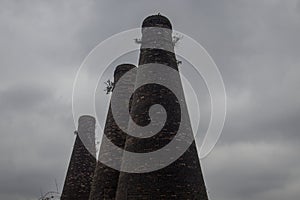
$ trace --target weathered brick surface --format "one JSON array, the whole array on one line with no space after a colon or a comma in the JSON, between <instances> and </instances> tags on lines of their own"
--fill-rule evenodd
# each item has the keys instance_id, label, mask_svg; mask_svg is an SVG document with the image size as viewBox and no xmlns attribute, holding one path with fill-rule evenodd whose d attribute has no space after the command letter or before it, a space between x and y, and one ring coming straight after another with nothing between
<instances>
[{"instance_id":1,"label":"weathered brick surface","mask_svg":"<svg viewBox=\"0 0 300 200\"><path fill-rule=\"evenodd\" d=\"M120 172L98 161L93 182L90 196L90 200L111 200L115 199L118 181ZM115 121L112 112L110 105L108 112L105 125L104 132L105 135L113 144L122 149L124 149L126 135L118 126ZM118 151L117 147L111 147L103 138L100 148L99 156L99 160L103 159L110 163L114 162L114 166L120 165L122 157L122 152ZM123 85L119 85L122 89L122 93L118 95L126 94L129 87L134 86L135 78L135 74L131 71L136 66L128 64L124 64L118 66L115 71L114 76L114 82L117 83L120 77L129 71L134 74L128 77L130 79L125 80ZM118 152L121 154L117 154L112 155L112 152ZM128 124L128 119L124 119L125 123Z\"/></svg>"},{"instance_id":2,"label":"weathered brick surface","mask_svg":"<svg viewBox=\"0 0 300 200\"><path fill-rule=\"evenodd\" d=\"M90 185L92 181L93 169L95 165L95 160L90 157L77 136L65 183L62 199L87 200L90 192L90 200L166 200L170 199L189 200L207 200L208 198L194 141L189 147L175 162L161 169L147 173L130 173L120 172L107 166L100 162L97 165L91 188ZM193 135L188 114L179 73L175 73L175 75L161 74L166 82L173 84L176 89L182 93L181 99L179 99L167 88L157 84L148 84L141 87L136 90L130 102L130 110L132 119L139 125L144 126L150 123L149 113L149 108L155 104L159 104L163 106L167 113L167 120L162 130L157 134L149 138L137 138L124 133L117 125L112 115L111 106L108 111L104 133L109 140L113 142L116 146L131 152L144 153L154 151L163 147L169 143L175 136L180 125L183 125L183 129L187 137L193 138ZM174 45L172 41L172 25L166 17L159 15L146 17L142 25L142 44L140 52L139 67L136 74L134 74L122 85L124 93L127 93L128 87L139 82L142 82L148 78L142 65L149 63L156 63L163 64L173 69L178 71L177 61L174 52ZM109 162L115 162L121 165L124 158L121 153L113 155L110 147L104 139L100 148L99 158L104 159ZM117 67L114 75L115 83L125 73L136 66L125 64ZM167 28L161 32L156 33L157 29L152 27L156 27ZM178 102L183 102L183 108ZM150 48L154 46L162 49ZM136 162L133 158L130 162ZM86 163L80 166L79 163ZM152 163L155 165L160 163Z\"/></svg>"},{"instance_id":3,"label":"weathered brick surface","mask_svg":"<svg viewBox=\"0 0 300 200\"><path fill-rule=\"evenodd\" d=\"M88 200L89 197L91 184L96 164L95 153L95 119L90 116L81 116L79 120L78 127L78 134L77 134L72 153L62 193L61 200ZM82 141L84 140L86 145L90 150L90 151L86 148ZM82 138L78 136L81 134Z\"/></svg>"},{"instance_id":4,"label":"weathered brick surface","mask_svg":"<svg viewBox=\"0 0 300 200\"><path fill-rule=\"evenodd\" d=\"M147 173L129 173L121 172L117 190L117 200L139 199L151 200L162 199L189 199L206 200L208 199L199 161L196 148L194 141L184 154L177 160L170 165L159 170ZM166 88L156 84L150 84L141 87L136 91L133 98L131 111L133 119L138 125L146 125L151 121L148 115L149 107L156 103L162 104L167 112L167 120L165 125L161 131L153 137L141 139L127 136L125 147L126 151L139 152L147 152L154 151L168 144L173 138L180 124L183 123L183 129L189 137L193 137L192 131L185 101L185 99L177 99L171 91ZM143 30L142 45L140 53L139 67L137 71L136 83L148 78L143 69L143 64L152 63L158 63L166 65L173 69L178 70L176 59L174 52L172 40L171 31L167 31L162 34L155 33L156 29L150 27L163 27L171 29L170 22L164 17L157 15L146 19L143 23L143 27L147 28ZM165 81L175 85L176 90L183 92L179 74L172 76L164 74ZM163 49L158 49L148 48L150 42L155 42L155 47L162 43ZM185 107L180 107L178 101L182 101ZM179 114L183 112L182 119ZM156 38L156 42L151 38L148 37ZM131 162L135 162L134 158ZM163 50L168 49L169 51Z\"/></svg>"}]
</instances>

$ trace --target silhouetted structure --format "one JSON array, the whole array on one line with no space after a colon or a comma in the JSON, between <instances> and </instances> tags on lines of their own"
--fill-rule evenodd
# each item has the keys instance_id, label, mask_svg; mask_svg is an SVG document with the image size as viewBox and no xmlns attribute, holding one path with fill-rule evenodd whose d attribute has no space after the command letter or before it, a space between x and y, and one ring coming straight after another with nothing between
<instances>
[{"instance_id":1,"label":"silhouetted structure","mask_svg":"<svg viewBox=\"0 0 300 200\"><path fill-rule=\"evenodd\" d=\"M148 78L149 73L145 65L153 63L164 65L176 72L171 75L165 73L158 68L150 73L158 74L169 84L173 85L180 94L180 99L168 88L159 84L152 83L136 88L130 100L129 107L130 115L134 122L140 126L147 126L151 121L149 115L149 108L155 104L159 104L163 106L167 114L166 121L163 127L158 133L151 137L143 138L134 137L125 133L118 127L112 114L112 109L110 104L107 116L104 132L105 136L115 145L115 149L109 145L107 139L102 139L99 155L99 160L105 160L106 162L115 162L114 166L119 165L120 169L125 164L124 159L127 163L135 163L135 158L125 158L122 149L130 152L141 153L146 153L155 151L164 147L172 141L176 135L179 128L182 125L185 137L189 138L193 141L193 135L187 108L184 97L182 85L178 68L178 62L174 53L174 41L172 35L172 26L169 20L160 14L147 17L143 22L142 27L142 38L139 43L141 44L139 63L139 67L135 70L130 70L136 67L130 64L119 65L116 69L114 75L114 80L115 86L122 76L129 71L133 74L121 85L122 89L119 95L121 97L127 93L130 87L138 85ZM93 200L166 200L170 199L189 200L208 200L207 194L195 143L196 142L192 142L186 151L183 151L180 157L169 165L154 171L143 173L133 173L121 172L111 168L101 162L97 163L92 183L93 170L95 167L95 159L87 150L83 145L79 137L77 136L68 171L62 195L62 199L84 200L88 199ZM84 126L89 130L94 129L94 118L91 122L89 119L89 126ZM128 124L129 131L134 131L127 118L123 118L124 122ZM91 142L94 141L94 135L89 137ZM185 139L178 141L184 143L188 143ZM160 165L160 163L149 163L155 165ZM180 151L181 145L178 149L173 151ZM79 130L80 132L81 123L79 123Z\"/></svg>"},{"instance_id":2,"label":"silhouetted structure","mask_svg":"<svg viewBox=\"0 0 300 200\"><path fill-rule=\"evenodd\" d=\"M193 142L181 157L168 166L156 171L145 173L129 173L121 172L119 179L116 200L142 199L144 200L169 199L189 199L206 200L208 199L199 161L195 143ZM177 132L179 125L183 123L185 134L190 137L194 137L192 131L185 101L183 94L183 99L177 99L172 92L167 88L158 84L147 84L137 89L134 94L132 102L131 113L134 122L139 125L144 126L151 122L148 113L151 106L155 104L159 104L163 106L167 113L167 120L162 130L155 135L149 138L136 138L128 135L126 140L125 147L125 151L137 152L142 153L154 151L165 146L173 139ZM177 61L174 52L174 44L172 40L172 26L170 22L166 17L159 15L148 16L143 22L142 27L142 36L139 63L136 78L136 84L143 81L143 79L147 79L149 71L146 70L145 64L156 63L164 65L178 71ZM174 85L182 95L183 91L179 73L175 73L175 75L163 74L164 81ZM164 73L159 68L156 71L150 73ZM185 107L180 107L179 101L184 102ZM133 158L132 162L136 162Z\"/></svg>"},{"instance_id":3,"label":"silhouetted structure","mask_svg":"<svg viewBox=\"0 0 300 200\"><path fill-rule=\"evenodd\" d=\"M97 165L91 191L90 200L115 199L116 193L119 177L120 171L111 168L100 162L98 162ZM113 142L113 144L120 148L124 149L126 137L126 133L125 133L119 128L114 119L110 104L107 116L104 131L104 133L109 140ZM99 156L99 160L104 159L111 162L121 162L122 156L122 152L118 155L113 155L112 153L117 151L117 149L108 145L104 138L103 138L101 143ZM124 64L117 67L114 73L114 83L116 84L122 75L136 67L130 64ZM124 84L120 85L124 94L128 93L128 88L134 85L135 81L135 71L131 71L132 75L129 78ZM124 123L128 123L128 119L127 121ZM123 94L118 94L121 96Z\"/></svg>"},{"instance_id":4,"label":"silhouetted structure","mask_svg":"<svg viewBox=\"0 0 300 200\"><path fill-rule=\"evenodd\" d=\"M96 160L95 158L96 154L95 143L95 119L90 116L80 116L78 123L78 130L76 133L76 138L67 173L61 197L61 200L88 200L89 197L91 184L95 169L96 164Z\"/></svg>"}]
</instances>

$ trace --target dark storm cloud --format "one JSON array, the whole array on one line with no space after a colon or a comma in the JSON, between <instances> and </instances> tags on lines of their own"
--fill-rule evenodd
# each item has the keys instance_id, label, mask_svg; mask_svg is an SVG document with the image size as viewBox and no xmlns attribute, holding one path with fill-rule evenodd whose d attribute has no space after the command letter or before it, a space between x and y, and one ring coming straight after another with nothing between
<instances>
[{"instance_id":1,"label":"dark storm cloud","mask_svg":"<svg viewBox=\"0 0 300 200\"><path fill-rule=\"evenodd\" d=\"M73 80L78 67L88 52L100 42L113 34L132 28L140 27L142 20L148 15L160 12L170 18L175 29L191 36L204 46L219 67L224 80L228 99L228 108L227 119L221 139L212 153L201 162L211 200L246 200L259 199L268 200L299 200L300 174L300 164L297 153L299 149L300 89L299 66L300 41L298 37L300 30L300 1L175 1L171 0L161 1L133 1L33 1L0 1L0 80L0 125L1 129L0 152L0 199L37 199L41 188L44 192L55 189L54 181L56 177L61 189L72 146L74 128L71 110L71 97Z\"/></svg>"}]
</instances>

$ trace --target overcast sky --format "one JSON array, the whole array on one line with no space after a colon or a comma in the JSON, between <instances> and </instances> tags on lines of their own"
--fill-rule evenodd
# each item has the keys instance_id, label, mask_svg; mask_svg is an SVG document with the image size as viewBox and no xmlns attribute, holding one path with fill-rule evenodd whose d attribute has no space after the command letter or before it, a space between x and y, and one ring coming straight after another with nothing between
<instances>
[{"instance_id":1,"label":"overcast sky","mask_svg":"<svg viewBox=\"0 0 300 200\"><path fill-rule=\"evenodd\" d=\"M84 58L97 44L113 34L132 28L139 27L146 16L160 12L170 19L175 29L192 37L205 47L218 66L224 80L228 99L227 117L224 129L219 142L209 156L202 160L202 166L209 195L211 200L300 200L300 161L299 157L300 145L300 38L300 1L259 0L255 1L177 1L173 0L105 1L27 1L0 0L0 7L0 149L0 200L37 200L41 191L55 190L55 178L61 191L73 144L75 127L73 123L71 104L72 86L77 70Z\"/></svg>"}]
</instances>

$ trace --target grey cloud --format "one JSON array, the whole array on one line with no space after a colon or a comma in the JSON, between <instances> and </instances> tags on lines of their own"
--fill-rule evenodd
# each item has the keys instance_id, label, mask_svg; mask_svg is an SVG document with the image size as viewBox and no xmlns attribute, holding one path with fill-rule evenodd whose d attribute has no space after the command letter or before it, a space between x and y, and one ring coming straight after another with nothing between
<instances>
[{"instance_id":1,"label":"grey cloud","mask_svg":"<svg viewBox=\"0 0 300 200\"><path fill-rule=\"evenodd\" d=\"M224 130L220 140L213 152L206 159L202 160L203 170L211 199L234 200L247 199L280 200L285 199L294 200L299 199L300 178L298 173L300 164L297 153L299 149L299 119L300 115L299 100L299 67L300 59L298 55L300 48L298 36L300 29L300 1L157 1L62 1L0 1L0 82L0 137L0 199L38 199L40 187L44 191L55 189L54 177L62 187L72 146L74 125L71 110L71 101L72 85L77 69L88 52L97 44L113 34L132 28L139 27L142 21L147 15L160 12L170 18L175 29L191 36L204 46L219 67L224 80L228 98L228 114Z\"/></svg>"},{"instance_id":2,"label":"grey cloud","mask_svg":"<svg viewBox=\"0 0 300 200\"><path fill-rule=\"evenodd\" d=\"M287 143L276 143L258 142L256 143L237 143L229 145L224 145L215 149L211 156L207 158L204 164L204 169L207 170L206 181L209 190L216 199L269 199L268 194L278 191L289 191L290 183L296 180L299 180L297 161L292 159L297 155L298 146ZM212 193L216 188L220 189L218 193ZM298 199L296 198L287 198L290 199ZM279 197L283 197L282 193Z\"/></svg>"},{"instance_id":3,"label":"grey cloud","mask_svg":"<svg viewBox=\"0 0 300 200\"><path fill-rule=\"evenodd\" d=\"M51 92L50 90L50 95L46 88L41 88L35 85L26 85L28 86L21 85L23 86L15 86L9 87L4 91L0 92L0 105L2 112L6 109L10 112L15 111L13 110L18 111L26 109L28 111L34 107L38 106L46 101L48 96L51 96Z\"/></svg>"}]
</instances>

